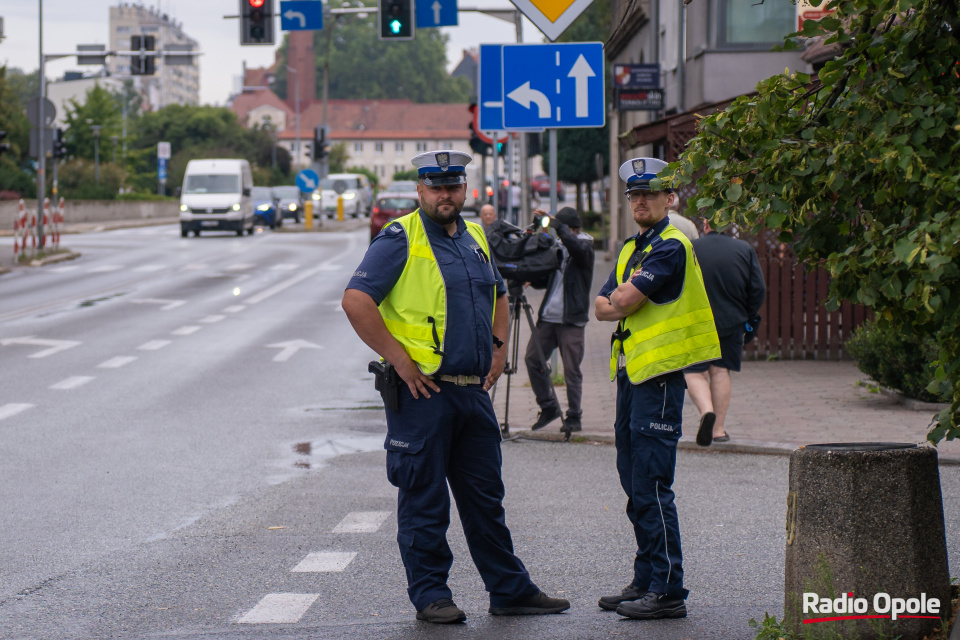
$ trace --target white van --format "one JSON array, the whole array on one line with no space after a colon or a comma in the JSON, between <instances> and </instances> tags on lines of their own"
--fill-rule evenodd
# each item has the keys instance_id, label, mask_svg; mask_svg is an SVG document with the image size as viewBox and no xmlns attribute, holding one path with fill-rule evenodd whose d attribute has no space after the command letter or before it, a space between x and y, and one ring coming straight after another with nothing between
<instances>
[{"instance_id":1,"label":"white van","mask_svg":"<svg viewBox=\"0 0 960 640\"><path fill-rule=\"evenodd\" d=\"M251 194L253 185L251 169L247 160L237 159L200 159L189 161L185 172L180 204L181 237L186 237L191 230L198 237L202 230L233 230L241 237L245 230L252 235L254 228L254 212Z\"/></svg>"}]
</instances>

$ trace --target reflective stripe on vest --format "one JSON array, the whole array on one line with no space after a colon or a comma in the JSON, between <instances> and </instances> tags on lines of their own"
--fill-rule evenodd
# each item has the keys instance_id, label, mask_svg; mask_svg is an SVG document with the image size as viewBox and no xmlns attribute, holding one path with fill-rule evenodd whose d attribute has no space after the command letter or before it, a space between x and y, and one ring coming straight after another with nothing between
<instances>
[{"instance_id":1,"label":"reflective stripe on vest","mask_svg":"<svg viewBox=\"0 0 960 640\"><path fill-rule=\"evenodd\" d=\"M638 310L620 322L612 342L611 365L611 380L616 378L618 354L624 352L628 377L633 384L639 384L654 377L683 369L691 365L720 358L719 342L713 316L703 282L702 275L690 242L677 228L669 224L658 237L664 240L673 239L679 240L685 249L686 261L683 289L677 300L663 304L657 304L648 299ZM616 277L620 285L632 275L623 273L634 252L635 239L626 242L618 257ZM656 237L641 253L641 262L657 241Z\"/></svg>"},{"instance_id":2,"label":"reflective stripe on vest","mask_svg":"<svg viewBox=\"0 0 960 640\"><path fill-rule=\"evenodd\" d=\"M398 224L405 230L407 242L407 259L402 273L396 284L378 307L387 329L398 341L424 374L431 375L441 367L445 339L446 301L444 280L432 249L418 209L389 223ZM490 253L485 234L481 226L472 222L464 221L468 232L475 239L489 259Z\"/></svg>"}]
</instances>

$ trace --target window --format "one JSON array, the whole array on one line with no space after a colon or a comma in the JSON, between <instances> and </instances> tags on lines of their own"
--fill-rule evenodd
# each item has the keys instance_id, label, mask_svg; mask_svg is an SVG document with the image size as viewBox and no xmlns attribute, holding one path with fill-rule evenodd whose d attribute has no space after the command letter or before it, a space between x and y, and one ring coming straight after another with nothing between
<instances>
[{"instance_id":1,"label":"window","mask_svg":"<svg viewBox=\"0 0 960 640\"><path fill-rule=\"evenodd\" d=\"M417 151L420 152L426 151L428 150L427 145L428 147L428 142L417 142Z\"/></svg>"},{"instance_id":2,"label":"window","mask_svg":"<svg viewBox=\"0 0 960 640\"><path fill-rule=\"evenodd\" d=\"M382 142L376 142L375 145L375 152L378 154L382 154L384 146Z\"/></svg>"},{"instance_id":3,"label":"window","mask_svg":"<svg viewBox=\"0 0 960 640\"><path fill-rule=\"evenodd\" d=\"M792 2L765 2L760 4L753 0L720 0L719 45L725 47L765 48L772 44L782 43L784 36L795 31L797 26L796 7Z\"/></svg>"},{"instance_id":4,"label":"window","mask_svg":"<svg viewBox=\"0 0 960 640\"><path fill-rule=\"evenodd\" d=\"M129 26L118 26L115 31L119 34L126 34L131 33L131 27Z\"/></svg>"},{"instance_id":5,"label":"window","mask_svg":"<svg viewBox=\"0 0 960 640\"><path fill-rule=\"evenodd\" d=\"M361 142L355 142L354 145L354 151L357 152L363 152L363 143Z\"/></svg>"},{"instance_id":6,"label":"window","mask_svg":"<svg viewBox=\"0 0 960 640\"><path fill-rule=\"evenodd\" d=\"M158 33L159 31L159 27L155 26L144 26L142 27L141 28L141 32L146 34L153 33Z\"/></svg>"},{"instance_id":7,"label":"window","mask_svg":"<svg viewBox=\"0 0 960 640\"><path fill-rule=\"evenodd\" d=\"M402 142L396 142L395 145L395 151L398 152L403 152L404 150L404 143Z\"/></svg>"}]
</instances>

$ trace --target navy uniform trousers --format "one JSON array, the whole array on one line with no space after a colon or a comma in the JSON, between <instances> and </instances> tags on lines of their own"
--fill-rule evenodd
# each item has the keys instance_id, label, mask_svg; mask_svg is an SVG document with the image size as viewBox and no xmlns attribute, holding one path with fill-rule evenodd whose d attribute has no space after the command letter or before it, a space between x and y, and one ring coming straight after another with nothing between
<instances>
[{"instance_id":1,"label":"navy uniform trousers","mask_svg":"<svg viewBox=\"0 0 960 640\"><path fill-rule=\"evenodd\" d=\"M617 412L615 424L615 440L617 452L617 467L621 484L628 498L626 512L634 529L637 545L632 586L670 596L686 598L688 592L683 587L682 557L678 517L671 487L674 479L677 441L681 435L682 409L685 385L682 374L662 376L637 385L631 383L625 371L621 370L617 376Z\"/></svg>"},{"instance_id":2,"label":"navy uniform trousers","mask_svg":"<svg viewBox=\"0 0 960 640\"><path fill-rule=\"evenodd\" d=\"M436 599L453 596L446 583L453 558L446 537L450 516L450 504L447 482L456 502L469 550L490 597L490 606L510 606L539 592L521 561L515 556L502 505L504 487L501 476L501 434L490 398L480 385L458 386L454 383L438 381L441 392L414 399L405 384L401 385L399 411L387 411L386 467L389 481L398 488L398 544L407 575L409 597L416 609L421 610Z\"/></svg>"}]
</instances>

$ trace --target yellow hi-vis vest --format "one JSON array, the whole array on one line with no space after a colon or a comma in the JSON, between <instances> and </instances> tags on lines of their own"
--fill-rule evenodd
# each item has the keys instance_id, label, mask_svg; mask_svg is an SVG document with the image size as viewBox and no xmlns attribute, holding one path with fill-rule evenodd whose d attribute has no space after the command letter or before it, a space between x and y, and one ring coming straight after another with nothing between
<instances>
[{"instance_id":1,"label":"yellow hi-vis vest","mask_svg":"<svg viewBox=\"0 0 960 640\"><path fill-rule=\"evenodd\" d=\"M388 224L398 224L406 231L407 245L407 259L400 277L394 287L378 307L387 329L398 341L424 374L431 375L439 369L442 361L445 333L446 303L445 284L418 210L411 213L396 219ZM472 222L464 221L469 232L490 260L490 251L482 226ZM491 309L494 309L495 289L491 293Z\"/></svg>"},{"instance_id":2,"label":"yellow hi-vis vest","mask_svg":"<svg viewBox=\"0 0 960 640\"><path fill-rule=\"evenodd\" d=\"M684 283L681 294L675 301L659 305L649 299L634 313L620 321L617 332L613 333L611 363L611 380L616 378L618 355L624 354L628 377L634 385L663 374L681 370L691 365L720 358L721 354L714 319L703 281L701 272L690 242L675 226L668 225L658 237L663 240L675 239L681 242L686 252ZM624 272L635 248L635 239L626 242L618 258L616 276L619 284L628 280L632 274ZM661 240L655 238L641 253L640 265L654 244Z\"/></svg>"}]
</instances>

